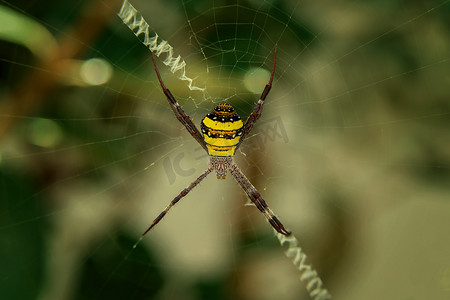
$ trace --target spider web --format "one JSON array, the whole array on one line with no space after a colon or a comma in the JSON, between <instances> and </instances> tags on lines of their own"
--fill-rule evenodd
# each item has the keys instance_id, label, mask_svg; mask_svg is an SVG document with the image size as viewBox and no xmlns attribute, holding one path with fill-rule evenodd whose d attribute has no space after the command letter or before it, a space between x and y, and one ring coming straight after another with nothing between
<instances>
[{"instance_id":1,"label":"spider web","mask_svg":"<svg viewBox=\"0 0 450 300\"><path fill-rule=\"evenodd\" d=\"M173 57L185 62L185 75L194 81L180 80L180 70L166 65L164 52L156 59L164 82L196 124L217 104L227 100L244 119L249 115L268 80L277 44L277 63L274 81L260 120L236 156L237 163L284 224L293 231L335 299L446 299L450 292L450 264L448 253L450 154L449 119L449 1L168 1L130 1L149 25L149 34L173 47ZM242 205L249 201L232 179L218 181L212 174L185 198L140 242L139 236L177 193L189 184L207 167L208 157L175 118L156 79L149 49L142 45L144 35L135 36L117 15L122 1L72 1L72 6L56 1L0 1L0 181L1 295L10 299L307 299L306 291L263 216L255 208Z\"/></svg>"}]
</instances>

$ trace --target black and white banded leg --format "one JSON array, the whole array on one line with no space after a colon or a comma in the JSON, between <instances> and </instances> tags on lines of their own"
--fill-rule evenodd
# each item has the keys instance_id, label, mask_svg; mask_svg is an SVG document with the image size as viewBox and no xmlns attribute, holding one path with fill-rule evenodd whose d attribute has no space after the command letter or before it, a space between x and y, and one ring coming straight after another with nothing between
<instances>
[{"instance_id":1,"label":"black and white banded leg","mask_svg":"<svg viewBox=\"0 0 450 300\"><path fill-rule=\"evenodd\" d=\"M174 97L168 88L166 88L159 73L156 62L154 54L152 52L152 58L155 69L159 82L164 93L175 115L180 122L185 126L188 131L194 138L202 147L206 151L208 151L206 144L202 135L191 119L184 111Z\"/></svg>"},{"instance_id":2,"label":"black and white banded leg","mask_svg":"<svg viewBox=\"0 0 450 300\"><path fill-rule=\"evenodd\" d=\"M233 163L229 170L232 175L240 185L246 193L250 199L255 205L264 215L276 231L282 234L287 236L291 234L289 231L287 231L283 225L268 206L260 194L256 189L250 182L238 167L237 165Z\"/></svg>"},{"instance_id":3,"label":"black and white banded leg","mask_svg":"<svg viewBox=\"0 0 450 300\"><path fill-rule=\"evenodd\" d=\"M201 175L186 188L181 191L169 204L161 213L157 216L149 227L142 235L143 236L148 232L157 224L158 224L170 209L173 206L182 198L184 197L196 186L204 179L206 178L213 169L211 167L207 169L201 174Z\"/></svg>"},{"instance_id":4,"label":"black and white banded leg","mask_svg":"<svg viewBox=\"0 0 450 300\"><path fill-rule=\"evenodd\" d=\"M249 134L255 123L259 118L261 116L264 103L264 102L272 87L272 84L275 70L276 62L276 55L277 47L275 46L274 50L274 54L273 67L271 73L271 75L269 81L266 85L254 109L247 119L244 125L243 129L243 133L236 148L238 148L242 143L248 134Z\"/></svg>"}]
</instances>

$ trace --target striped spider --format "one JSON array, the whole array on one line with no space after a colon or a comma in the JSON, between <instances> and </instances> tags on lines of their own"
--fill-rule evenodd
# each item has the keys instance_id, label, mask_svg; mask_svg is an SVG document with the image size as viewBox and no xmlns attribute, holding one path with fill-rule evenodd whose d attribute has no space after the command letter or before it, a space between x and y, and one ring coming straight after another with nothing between
<instances>
[{"instance_id":1,"label":"striped spider","mask_svg":"<svg viewBox=\"0 0 450 300\"><path fill-rule=\"evenodd\" d=\"M206 115L201 122L201 133L194 124L191 119L183 110L169 90L165 86L162 80L157 67L154 54L152 53L153 62L157 76L163 91L176 117L185 127L192 136L202 147L207 152L210 157L209 167L194 181L187 187L180 192L156 218L149 227L143 234L144 235L152 229L180 199L184 197L214 170L218 179L225 179L228 171L232 175L246 193L249 198L264 215L276 231L286 236L290 234L268 206L260 194L234 162L233 157L236 151L250 132L255 123L261 115L264 102L271 88L275 69L276 57L276 48L275 46L274 55L273 66L269 82L266 85L253 111L249 116L244 124L241 119L232 106L226 103L222 103L216 106L213 111Z\"/></svg>"}]
</instances>

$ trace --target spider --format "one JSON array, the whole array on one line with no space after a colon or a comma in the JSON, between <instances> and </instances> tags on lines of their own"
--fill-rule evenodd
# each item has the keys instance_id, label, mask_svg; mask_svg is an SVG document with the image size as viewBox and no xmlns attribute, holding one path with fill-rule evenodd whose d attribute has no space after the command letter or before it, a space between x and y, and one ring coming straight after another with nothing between
<instances>
[{"instance_id":1,"label":"spider","mask_svg":"<svg viewBox=\"0 0 450 300\"><path fill-rule=\"evenodd\" d=\"M190 118L184 111L169 90L165 86L158 70L154 54L152 52L152 58L157 77L164 93L176 117L185 127L192 136L210 156L210 160L209 167L194 181L189 186L182 190L154 220L147 230L142 234L144 235L152 229L180 199L184 197L214 170L218 179L225 179L228 171L232 175L246 193L249 198L264 215L276 231L287 236L291 234L273 213L259 193L235 163L233 157L236 151L248 135L255 123L261 115L264 102L271 88L275 70L276 58L276 45L274 51L273 66L269 82L266 85L258 102L244 124L239 116L231 105L227 103L222 103L216 106L213 111L207 114L203 119L201 123L201 134Z\"/></svg>"}]
</instances>

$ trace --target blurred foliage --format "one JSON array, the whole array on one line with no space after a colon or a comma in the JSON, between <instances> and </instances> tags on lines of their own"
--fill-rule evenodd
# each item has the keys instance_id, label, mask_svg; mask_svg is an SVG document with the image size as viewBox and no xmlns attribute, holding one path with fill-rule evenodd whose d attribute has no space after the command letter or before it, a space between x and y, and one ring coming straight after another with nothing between
<instances>
[{"instance_id":1,"label":"blurred foliage","mask_svg":"<svg viewBox=\"0 0 450 300\"><path fill-rule=\"evenodd\" d=\"M151 299L161 288L164 283L161 272L156 263L145 248L139 247L132 251L135 241L126 236L117 232L117 237L111 237L94 250L90 254L88 259L84 263L82 267L81 281L77 289L75 299ZM122 261L125 253L127 261L121 264L117 265L117 261Z\"/></svg>"},{"instance_id":2,"label":"blurred foliage","mask_svg":"<svg viewBox=\"0 0 450 300\"><path fill-rule=\"evenodd\" d=\"M44 257L44 234L46 227L43 216L46 212L45 208L36 186L26 174L3 168L0 169L0 226L1 230L0 239L0 295L6 299L35 299L37 294L40 290L43 281Z\"/></svg>"}]
</instances>

